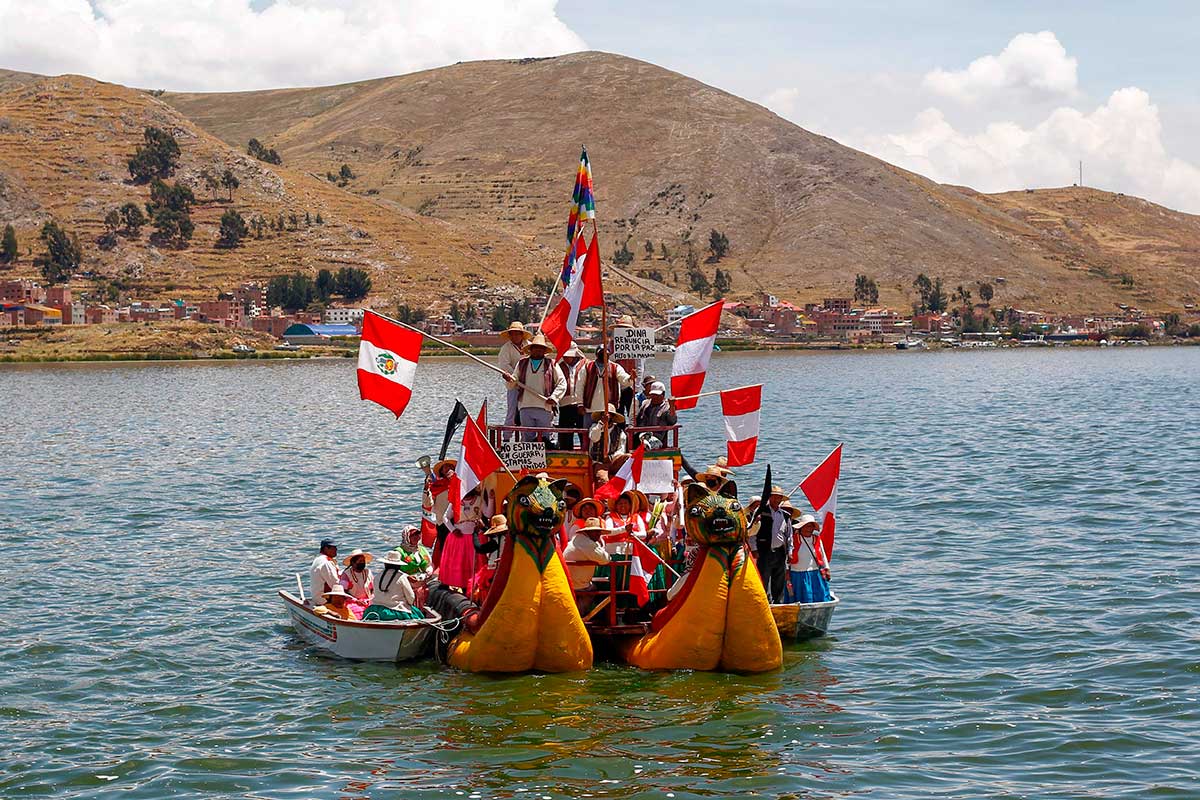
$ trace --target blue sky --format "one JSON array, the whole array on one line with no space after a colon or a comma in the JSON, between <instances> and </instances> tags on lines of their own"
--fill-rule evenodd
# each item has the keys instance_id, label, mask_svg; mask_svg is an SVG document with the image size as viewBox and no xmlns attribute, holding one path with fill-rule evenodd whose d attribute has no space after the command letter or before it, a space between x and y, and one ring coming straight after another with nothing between
<instances>
[{"instance_id":1,"label":"blue sky","mask_svg":"<svg viewBox=\"0 0 1200 800\"><path fill-rule=\"evenodd\" d=\"M1085 161L1085 183L1200 214L1200 2L951 2L944 0L789 2L511 0L172 0L170 15L163 15L161 0L0 0L0 66L43 73L76 72L133 86L187 90L228 90L328 84L401 73L465 60L547 55L594 48L657 63L765 105L792 122L938 180L994 191L1072 183L1079 158Z\"/></svg>"}]
</instances>

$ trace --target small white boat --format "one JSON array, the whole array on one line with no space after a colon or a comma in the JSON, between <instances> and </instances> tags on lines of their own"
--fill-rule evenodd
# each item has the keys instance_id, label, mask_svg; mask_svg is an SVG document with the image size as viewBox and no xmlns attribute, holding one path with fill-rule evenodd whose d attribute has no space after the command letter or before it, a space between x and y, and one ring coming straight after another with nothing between
<instances>
[{"instance_id":1,"label":"small white boat","mask_svg":"<svg viewBox=\"0 0 1200 800\"><path fill-rule=\"evenodd\" d=\"M317 614L300 599L283 589L277 592L283 601L294 629L306 641L341 658L356 660L402 662L418 658L428 653L435 632L439 629L441 618L431 611L434 616L423 620L383 621L344 620Z\"/></svg>"},{"instance_id":2,"label":"small white boat","mask_svg":"<svg viewBox=\"0 0 1200 800\"><path fill-rule=\"evenodd\" d=\"M840 599L831 593L832 601L816 603L806 603L772 604L771 609L781 637L786 640L793 639L799 641L826 635L830 627L832 617Z\"/></svg>"}]
</instances>

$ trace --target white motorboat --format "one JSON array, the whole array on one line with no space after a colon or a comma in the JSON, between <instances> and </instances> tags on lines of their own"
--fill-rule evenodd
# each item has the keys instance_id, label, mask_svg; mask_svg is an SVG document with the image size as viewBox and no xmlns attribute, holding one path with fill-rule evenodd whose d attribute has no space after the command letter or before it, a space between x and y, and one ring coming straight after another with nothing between
<instances>
[{"instance_id":1,"label":"white motorboat","mask_svg":"<svg viewBox=\"0 0 1200 800\"><path fill-rule=\"evenodd\" d=\"M832 616L839 602L839 598L831 593L832 600L818 603L800 603L774 604L770 606L781 637L785 640L804 640L825 635L830 628Z\"/></svg>"},{"instance_id":2,"label":"white motorboat","mask_svg":"<svg viewBox=\"0 0 1200 800\"><path fill-rule=\"evenodd\" d=\"M429 652L435 634L443 620L435 612L427 611L432 617L423 620L383 621L345 620L315 613L312 608L284 589L277 592L283 601L293 627L304 640L341 658L356 660L402 662L422 657Z\"/></svg>"}]
</instances>

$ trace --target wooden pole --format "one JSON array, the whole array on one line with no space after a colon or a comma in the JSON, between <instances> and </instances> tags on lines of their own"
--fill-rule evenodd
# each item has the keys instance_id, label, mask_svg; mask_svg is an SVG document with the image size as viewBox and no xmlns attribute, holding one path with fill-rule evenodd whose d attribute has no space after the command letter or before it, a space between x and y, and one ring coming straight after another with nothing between
<instances>
[{"instance_id":1,"label":"wooden pole","mask_svg":"<svg viewBox=\"0 0 1200 800\"><path fill-rule=\"evenodd\" d=\"M511 379L515 381L516 377L509 374L496 365L486 361L451 343L396 319L372 310L371 313L395 324L418 333L424 337L428 338L441 345L456 351L476 362L502 375L506 380ZM549 399L526 386L526 391L530 392L543 401L549 402Z\"/></svg>"},{"instance_id":2,"label":"wooden pole","mask_svg":"<svg viewBox=\"0 0 1200 800\"><path fill-rule=\"evenodd\" d=\"M603 437L601 453L603 461L607 464L609 452L610 436L608 408L611 402L609 391L608 375L610 367L611 355L608 350L607 302L603 300L603 292L602 290L601 321L601 345L604 356L604 368L600 378L603 387L604 413L602 417L603 431ZM598 238L597 226L594 214L592 218L593 238Z\"/></svg>"},{"instance_id":3,"label":"wooden pole","mask_svg":"<svg viewBox=\"0 0 1200 800\"><path fill-rule=\"evenodd\" d=\"M733 389L717 390L699 393L700 394L670 398L673 400L682 400L697 399L721 394L728 391L736 391L762 385L746 385L748 386L737 387Z\"/></svg>"}]
</instances>

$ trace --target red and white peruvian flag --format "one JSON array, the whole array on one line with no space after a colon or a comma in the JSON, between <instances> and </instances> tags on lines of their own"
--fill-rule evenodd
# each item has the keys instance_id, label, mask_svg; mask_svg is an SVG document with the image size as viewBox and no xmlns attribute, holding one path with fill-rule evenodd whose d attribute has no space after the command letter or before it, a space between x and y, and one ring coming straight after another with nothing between
<instances>
[{"instance_id":1,"label":"red and white peruvian flag","mask_svg":"<svg viewBox=\"0 0 1200 800\"><path fill-rule=\"evenodd\" d=\"M729 467L750 465L754 461L760 426L761 384L732 390L722 391L720 395L727 437L727 458Z\"/></svg>"},{"instance_id":2,"label":"red and white peruvian flag","mask_svg":"<svg viewBox=\"0 0 1200 800\"><path fill-rule=\"evenodd\" d=\"M635 594L639 606L645 605L650 599L649 583L658 564L666 564L663 560L641 540L636 537L624 532L602 536L605 543L626 543L631 545L631 552L629 582L629 590Z\"/></svg>"},{"instance_id":3,"label":"red and white peruvian flag","mask_svg":"<svg viewBox=\"0 0 1200 800\"><path fill-rule=\"evenodd\" d=\"M829 558L832 558L836 521L837 495L837 484L840 473L840 465L843 445L839 444L830 455L801 482L800 487L813 508L821 525L819 537Z\"/></svg>"},{"instance_id":4,"label":"red and white peruvian flag","mask_svg":"<svg viewBox=\"0 0 1200 800\"><path fill-rule=\"evenodd\" d=\"M571 274L570 281L557 305L542 321L540 331L552 343L559 354L567 350L575 337L580 311L603 305L603 293L598 246L594 235L586 251L582 250L583 237L581 233L576 239L575 251L577 260L581 258L583 265L577 265Z\"/></svg>"},{"instance_id":5,"label":"red and white peruvian flag","mask_svg":"<svg viewBox=\"0 0 1200 800\"><path fill-rule=\"evenodd\" d=\"M423 339L421 334L390 321L368 310L364 315L357 368L357 376L361 399L373 401L392 411L398 418L404 411L410 399Z\"/></svg>"},{"instance_id":6,"label":"red and white peruvian flag","mask_svg":"<svg viewBox=\"0 0 1200 800\"><path fill-rule=\"evenodd\" d=\"M503 464L488 440L486 434L486 401L482 406L477 420L468 417L463 431L461 452L451 481L450 498L454 511L454 521L461 521L463 499L489 475L495 471L503 468Z\"/></svg>"},{"instance_id":7,"label":"red and white peruvian flag","mask_svg":"<svg viewBox=\"0 0 1200 800\"><path fill-rule=\"evenodd\" d=\"M615 475L611 476L609 481L594 491L593 496L599 500L613 501L627 490L635 490L641 478L645 447L643 443L633 451L630 458L626 459L617 471Z\"/></svg>"},{"instance_id":8,"label":"red and white peruvian flag","mask_svg":"<svg viewBox=\"0 0 1200 800\"><path fill-rule=\"evenodd\" d=\"M695 396L701 391L719 327L723 300L719 300L682 319L673 361L671 383L671 394L676 400L676 409L694 408L698 402Z\"/></svg>"}]
</instances>

